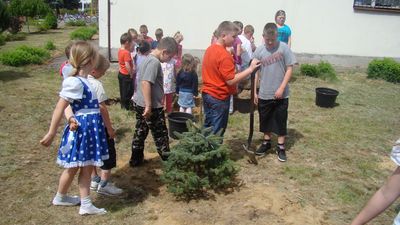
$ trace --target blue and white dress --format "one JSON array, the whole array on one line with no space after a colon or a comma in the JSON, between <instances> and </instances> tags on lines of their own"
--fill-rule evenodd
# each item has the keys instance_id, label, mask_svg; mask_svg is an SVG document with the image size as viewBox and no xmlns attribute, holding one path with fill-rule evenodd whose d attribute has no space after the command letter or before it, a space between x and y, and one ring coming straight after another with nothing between
<instances>
[{"instance_id":1,"label":"blue and white dress","mask_svg":"<svg viewBox=\"0 0 400 225\"><path fill-rule=\"evenodd\" d=\"M65 168L82 167L91 165L99 167L103 165L103 160L109 159L107 140L103 121L100 113L98 101L95 92L91 90L91 87L87 79L80 77L68 77L63 82L62 89L60 93L60 97L70 102L71 107L79 124L78 130L74 131L69 131L69 125L67 124L64 130L59 150L58 152L57 163Z\"/></svg>"}]
</instances>

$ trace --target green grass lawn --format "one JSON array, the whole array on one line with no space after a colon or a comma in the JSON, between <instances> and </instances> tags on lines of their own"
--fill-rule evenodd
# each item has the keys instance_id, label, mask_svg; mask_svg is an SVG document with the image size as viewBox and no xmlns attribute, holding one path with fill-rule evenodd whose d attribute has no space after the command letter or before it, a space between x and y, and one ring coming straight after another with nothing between
<instances>
[{"instance_id":1,"label":"green grass lawn","mask_svg":"<svg viewBox=\"0 0 400 225\"><path fill-rule=\"evenodd\" d=\"M133 114L121 110L118 104L110 106L111 118L117 131L117 140L118 167L115 173L115 178L128 193L125 197L109 200L102 198L95 198L97 204L108 209L110 213L106 216L80 217L77 213L77 208L63 208L51 206L50 202L56 190L60 169L55 165L56 149L59 142L59 134L50 148L44 148L39 145L39 141L48 128L61 84L61 79L54 65L29 66L17 68L0 65L0 180L0 203L2 224L159 224L164 211L176 207L175 211L212 213L197 217L195 221L170 219L170 221L188 221L183 224L228 224L228 220L223 220L223 208L240 203L230 199L248 190L251 194L253 186L264 185L278 190L301 208L312 207L322 213L319 224L348 224L375 191L382 185L395 166L388 158L393 142L399 138L400 86L380 80L368 80L364 72L340 72L338 82L330 83L315 78L296 76L291 83L291 95L289 107L288 163L279 163L273 153L261 158L258 166L249 165L241 149L241 145L246 142L248 129L248 114L234 113L230 118L224 142L231 148L232 158L240 164L241 170L238 178L246 183L242 190L227 194L216 194L216 200L193 202L176 202L173 198L157 180L160 169L160 163L157 159L151 165L140 170L132 170L127 166L135 120ZM53 40L61 53L67 41L69 31L56 30L47 34L37 34L29 35L26 41L8 43L0 48L0 53L21 44L40 46L48 40ZM329 87L339 90L336 108L320 108L315 105L315 87ZM109 97L114 98L119 96L115 65L102 80ZM390 224L395 214L396 203L371 224ZM263 135L258 132L258 114L256 115L254 146L260 144ZM154 152L155 148L152 139L148 138L146 145L146 152ZM277 222L259 221L253 224L297 224L283 221L282 223ZM73 182L72 193L77 193L76 181ZM135 183L132 188L124 179ZM207 207L215 211L208 212ZM190 214L181 213L190 218ZM165 206L156 205L165 203ZM256 198L258 192L254 192Z\"/></svg>"}]
</instances>

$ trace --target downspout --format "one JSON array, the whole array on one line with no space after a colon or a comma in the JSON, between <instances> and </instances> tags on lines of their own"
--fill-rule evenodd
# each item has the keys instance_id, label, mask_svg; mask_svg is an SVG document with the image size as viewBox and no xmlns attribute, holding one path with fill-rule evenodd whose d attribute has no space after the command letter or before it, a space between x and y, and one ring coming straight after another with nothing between
<instances>
[{"instance_id":1,"label":"downspout","mask_svg":"<svg viewBox=\"0 0 400 225\"><path fill-rule=\"evenodd\" d=\"M107 16L108 38L108 58L111 63L111 27L110 23L111 17L111 4L110 0L108 0L107 3L107 12L108 10Z\"/></svg>"}]
</instances>

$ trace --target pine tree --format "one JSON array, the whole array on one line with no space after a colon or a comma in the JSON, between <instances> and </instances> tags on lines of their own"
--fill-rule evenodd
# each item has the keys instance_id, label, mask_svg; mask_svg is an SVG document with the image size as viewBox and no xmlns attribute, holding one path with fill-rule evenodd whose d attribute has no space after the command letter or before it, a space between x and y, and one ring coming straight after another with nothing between
<instances>
[{"instance_id":1,"label":"pine tree","mask_svg":"<svg viewBox=\"0 0 400 225\"><path fill-rule=\"evenodd\" d=\"M164 183L166 183L170 192L180 197L192 197L205 192L209 189L216 189L225 187L231 184L238 171L238 167L233 161L229 159L229 155L227 147L222 144L222 138L219 134L213 135L211 128L199 128L189 120L187 122L188 132L181 133L175 133L179 140L177 144L171 148L171 152L167 161L164 162L164 172L161 178Z\"/></svg>"}]
</instances>

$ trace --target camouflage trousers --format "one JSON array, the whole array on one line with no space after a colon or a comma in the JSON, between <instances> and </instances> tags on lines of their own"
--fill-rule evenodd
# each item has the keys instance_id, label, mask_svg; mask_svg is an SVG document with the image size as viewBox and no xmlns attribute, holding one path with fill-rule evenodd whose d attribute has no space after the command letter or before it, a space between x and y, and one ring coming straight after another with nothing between
<instances>
[{"instance_id":1,"label":"camouflage trousers","mask_svg":"<svg viewBox=\"0 0 400 225\"><path fill-rule=\"evenodd\" d=\"M152 112L150 117L147 121L142 115L144 111L144 107L139 106L135 104L134 108L136 116L136 124L133 138L132 143L132 150L131 161L142 161L144 157L144 143L150 130L152 134L156 147L158 154L164 159L162 153L170 151L169 147L169 143L168 132L166 125L164 112L163 108L152 109Z\"/></svg>"}]
</instances>

